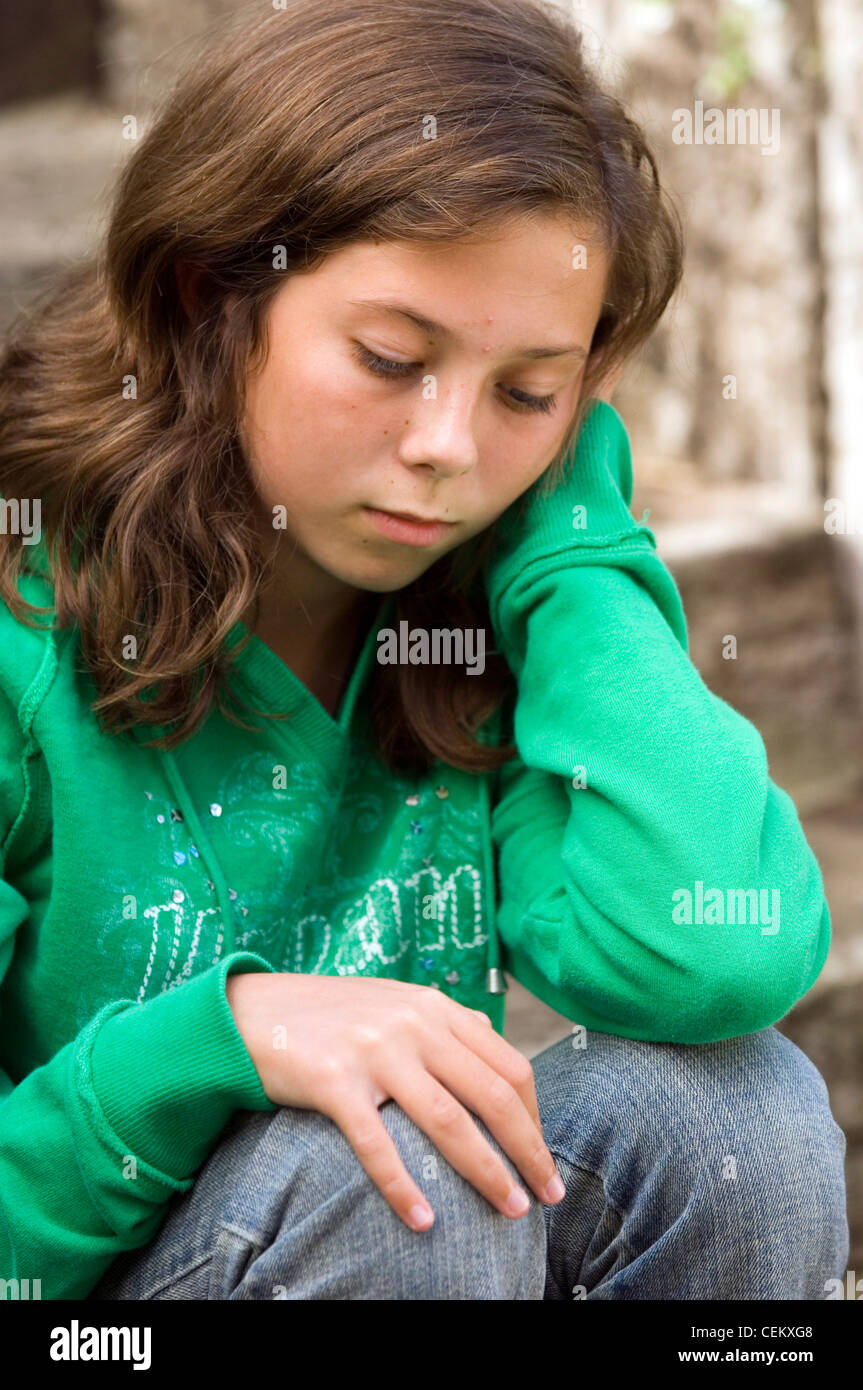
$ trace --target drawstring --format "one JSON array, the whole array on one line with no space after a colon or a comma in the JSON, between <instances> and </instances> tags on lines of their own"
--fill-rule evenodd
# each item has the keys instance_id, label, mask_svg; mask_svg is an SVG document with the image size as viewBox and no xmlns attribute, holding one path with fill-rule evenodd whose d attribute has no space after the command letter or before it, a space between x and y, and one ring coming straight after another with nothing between
<instances>
[{"instance_id":1,"label":"drawstring","mask_svg":"<svg viewBox=\"0 0 863 1390\"><path fill-rule=\"evenodd\" d=\"M162 753L167 776L184 817L215 887L223 924L225 956L237 948L235 925L228 888L216 854L207 837L200 819L179 772L173 752L163 748Z\"/></svg>"},{"instance_id":2,"label":"drawstring","mask_svg":"<svg viewBox=\"0 0 863 1390\"><path fill-rule=\"evenodd\" d=\"M500 945L496 922L496 881L491 836L492 810L490 786L490 773L480 775L481 820L486 829L483 835L484 853L483 870L487 887L488 918L490 923L486 953L485 992L495 995L506 993L508 988L505 975L500 963ZM476 731L477 740L492 746L499 742L501 731L501 707L497 706L486 726Z\"/></svg>"}]
</instances>

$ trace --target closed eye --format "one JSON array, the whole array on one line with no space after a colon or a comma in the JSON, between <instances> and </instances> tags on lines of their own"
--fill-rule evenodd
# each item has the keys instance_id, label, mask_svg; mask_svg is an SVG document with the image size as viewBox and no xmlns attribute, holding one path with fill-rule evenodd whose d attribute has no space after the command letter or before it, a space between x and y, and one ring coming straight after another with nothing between
<instances>
[{"instance_id":1,"label":"closed eye","mask_svg":"<svg viewBox=\"0 0 863 1390\"><path fill-rule=\"evenodd\" d=\"M362 343L354 343L355 356L367 370L380 377L388 377L392 379L403 379L412 375L422 367L422 363L403 363L389 359L383 358L367 349ZM532 412L551 413L556 405L556 395L538 396L522 391L517 388L504 388L506 404L509 408L519 412Z\"/></svg>"}]
</instances>

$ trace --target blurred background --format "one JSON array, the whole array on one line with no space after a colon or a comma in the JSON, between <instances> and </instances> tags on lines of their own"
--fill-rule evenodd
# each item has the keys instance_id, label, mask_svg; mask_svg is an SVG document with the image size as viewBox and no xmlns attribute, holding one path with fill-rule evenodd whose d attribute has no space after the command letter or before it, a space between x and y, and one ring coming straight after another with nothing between
<instances>
[{"instance_id":1,"label":"blurred background","mask_svg":"<svg viewBox=\"0 0 863 1390\"><path fill-rule=\"evenodd\" d=\"M633 441L636 519L647 510L661 555L678 583L688 618L692 659L710 688L753 721L765 740L773 779L792 796L823 873L835 932L830 957L816 985L778 1026L810 1056L827 1081L835 1118L847 1134L851 1269L863 1270L863 791L863 474L859 442L863 432L863 7L851 0L560 0L581 25L594 62L647 130L663 176L683 215L687 239L686 282L661 327L625 375L614 399ZM130 151L130 115L142 133L156 97L238 3L224 0L41 0L37 7L6 5L0 14L0 331L59 268L88 253L98 240L114 175ZM529 1056L571 1031L572 1026L510 980L507 1037Z\"/></svg>"}]
</instances>

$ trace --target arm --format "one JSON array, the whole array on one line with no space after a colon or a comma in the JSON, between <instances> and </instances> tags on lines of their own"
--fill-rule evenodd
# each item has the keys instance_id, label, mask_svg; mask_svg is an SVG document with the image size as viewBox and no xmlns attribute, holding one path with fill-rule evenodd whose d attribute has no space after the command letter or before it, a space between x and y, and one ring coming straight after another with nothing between
<instances>
[{"instance_id":1,"label":"arm","mask_svg":"<svg viewBox=\"0 0 863 1390\"><path fill-rule=\"evenodd\" d=\"M85 1298L117 1255L152 1240L175 1193L184 1191L235 1108L276 1109L267 1099L225 997L226 977L236 971L272 970L264 960L249 952L236 952L184 984L141 1005L119 1000L104 1007L73 1040L16 1084L0 1069L0 1279L41 1280L42 1298ZM24 739L11 702L0 690L0 980L4 977L13 955L15 931L28 917L28 903L4 877L7 847L20 825L26 799Z\"/></svg>"},{"instance_id":2,"label":"arm","mask_svg":"<svg viewBox=\"0 0 863 1390\"><path fill-rule=\"evenodd\" d=\"M763 741L754 726L707 688L688 656L685 618L676 585L655 551L655 537L629 514L632 486L630 451L624 425L610 404L593 406L561 482L543 499L531 488L526 510L503 515L499 544L485 570L494 634L518 682L513 731L519 757L502 768L493 824L501 894L499 922L505 968L552 1007L587 1027L637 1039L691 1043L714 1041L763 1028L782 1017L818 977L828 951L831 925L821 875L790 797L770 780ZM705 905L699 922L699 882ZM695 920L685 921L687 897Z\"/></svg>"}]
</instances>

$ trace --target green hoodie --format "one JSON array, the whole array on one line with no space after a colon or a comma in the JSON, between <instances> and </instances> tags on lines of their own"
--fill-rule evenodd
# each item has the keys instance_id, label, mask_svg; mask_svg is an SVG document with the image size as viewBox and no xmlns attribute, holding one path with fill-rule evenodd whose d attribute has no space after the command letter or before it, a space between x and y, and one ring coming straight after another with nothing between
<instances>
[{"instance_id":1,"label":"green hoodie","mask_svg":"<svg viewBox=\"0 0 863 1390\"><path fill-rule=\"evenodd\" d=\"M632 469L626 430L611 405L592 406L560 483L545 497L537 484L501 517L499 543L484 573L495 640L518 680L512 727L520 756L495 774L468 774L439 762L426 777L393 776L372 750L364 696L380 629L393 617L393 595L378 605L336 720L257 636L237 658L233 682L258 708L292 711L285 723L250 719L258 731L243 731L214 710L195 735L170 754L102 731L90 707L97 693L81 657L78 630L34 631L0 607L0 1278L31 1281L30 1296L84 1298L119 1253L153 1240L174 1194L186 1191L235 1109L272 1110L224 996L227 973L263 970L390 977L439 988L503 1026L504 970L576 1024L635 1039L701 1044L760 1029L780 1019L817 979L829 948L830 922L821 876L790 797L770 780L763 741L754 727L706 687L689 659L683 606L649 529L631 517ZM19 581L26 599L51 604L48 579L32 572ZM497 714L482 735L500 739L507 716ZM232 648L247 631L239 623L227 638Z\"/></svg>"}]
</instances>

